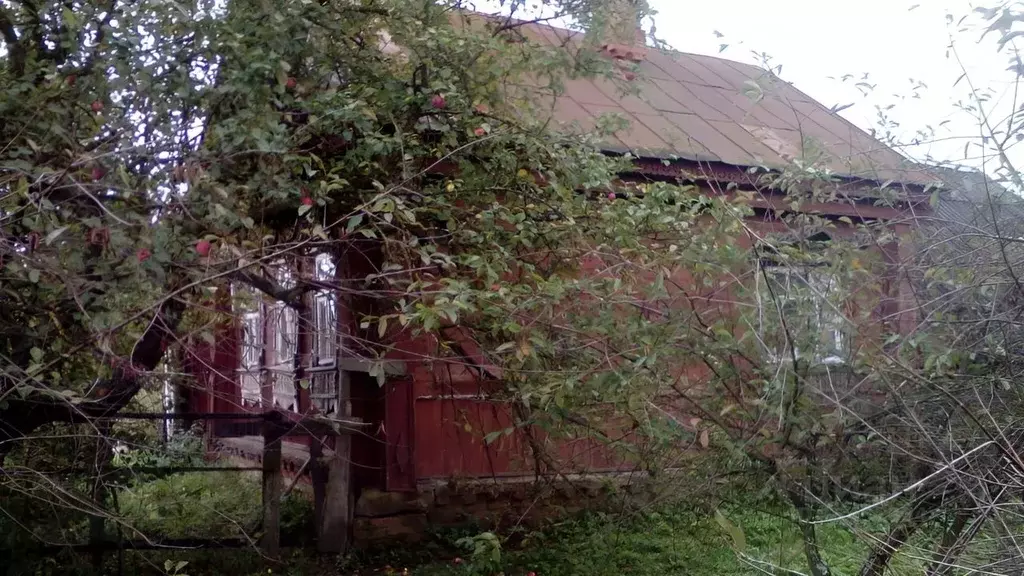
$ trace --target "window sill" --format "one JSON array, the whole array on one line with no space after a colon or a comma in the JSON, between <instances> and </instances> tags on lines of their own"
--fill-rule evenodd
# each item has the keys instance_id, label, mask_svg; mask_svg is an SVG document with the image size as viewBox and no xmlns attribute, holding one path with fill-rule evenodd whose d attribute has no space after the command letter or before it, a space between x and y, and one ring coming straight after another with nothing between
<instances>
[{"instance_id":1,"label":"window sill","mask_svg":"<svg viewBox=\"0 0 1024 576\"><path fill-rule=\"evenodd\" d=\"M846 360L838 356L828 356L811 360L797 356L797 361L805 365L809 365L812 370L824 368L825 369L847 367L848 364ZM766 363L775 365L792 364L793 361L791 357L787 357L769 356Z\"/></svg>"}]
</instances>

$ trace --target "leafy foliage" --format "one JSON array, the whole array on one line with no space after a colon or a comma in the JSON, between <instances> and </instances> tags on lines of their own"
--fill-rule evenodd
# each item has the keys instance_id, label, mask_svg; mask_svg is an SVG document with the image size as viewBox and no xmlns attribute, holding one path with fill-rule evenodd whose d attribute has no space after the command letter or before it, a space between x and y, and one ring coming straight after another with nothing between
<instances>
[{"instance_id":1,"label":"leafy foliage","mask_svg":"<svg viewBox=\"0 0 1024 576\"><path fill-rule=\"evenodd\" d=\"M679 504L664 503L658 510L627 517L593 514L566 521L549 529L531 534L518 546L504 551L500 570L487 563L477 563L468 558L456 563L451 559L418 567L409 565L410 573L416 575L494 574L501 571L507 574L524 575L532 571L538 574L592 575L635 574L650 575L683 573L696 575L753 574L759 569L749 558L765 558L778 567L800 570L804 563L801 536L794 523L786 517L791 512L786 506L759 501L725 505L726 514L744 527L751 549L746 557L736 556L729 537L706 510ZM821 537L830 562L842 573L853 573L868 547L855 534L841 527L834 527L824 531ZM893 574L912 574L920 572L920 566L911 559L900 558L895 564ZM874 517L874 522L885 525L885 518Z\"/></svg>"},{"instance_id":2,"label":"leafy foliage","mask_svg":"<svg viewBox=\"0 0 1024 576\"><path fill-rule=\"evenodd\" d=\"M126 526L149 538L236 538L258 533L261 496L258 474L225 473L184 473L157 479L144 480L125 488L118 496L120 519ZM307 495L292 491L282 503L282 530L287 534L300 534L307 528L312 512Z\"/></svg>"},{"instance_id":3,"label":"leafy foliage","mask_svg":"<svg viewBox=\"0 0 1024 576\"><path fill-rule=\"evenodd\" d=\"M0 4L0 412L0 455L5 463L77 463L79 449L40 438L47 433L63 437L117 412L157 380L152 373L161 361L198 362L188 344L208 340L227 323L232 289L243 287L297 310L310 290L329 290L361 301L359 343L383 356L403 339L461 325L491 354L505 376L494 400L507 400L514 412L509 432L527 434L539 472L555 473L560 463L545 453L537 432L592 439L622 461L655 472L678 463L684 450L720 449L790 500L812 574L829 574L817 524L825 502L866 500L893 504L906 513L889 534L905 538L943 518L950 501L961 511L989 485L936 476L977 448L980 478L1006 478L1017 449L998 422L1012 422L1019 409L1015 382L1020 283L1014 272L1014 237L996 233L995 258L967 271L946 255L883 283L902 239L889 224L801 213L806 203L855 204L813 154L780 172L751 169L751 187L722 189L700 174L613 188L635 158L601 153L599 141L624 125L608 117L591 131L552 126L543 111L574 77L617 77L614 65L598 55L612 0L548 0L542 6L587 31L563 47L511 40L519 21L464 16L461 1L264 2L259 0L106 2L9 0ZM139 483L125 498L137 523L155 531L172 512L204 516L172 495L210 496L200 479ZM319 253L372 263L358 275L320 284L303 277L282 282L281 266L301 267ZM907 304L906 284L920 292L925 323L901 343L905 310L891 310L893 298ZM1018 12L1002 7L981 14L1010 44ZM5 481L5 486L36 502L53 492L46 480ZM590 571L632 568L636 559L612 558L598 567L588 544L574 558ZM723 514L734 543L757 549L756 531ZM876 204L906 208L904 193L864 184ZM892 556L880 546L868 552L865 566L886 569ZM985 413L994 428L970 408L984 390L995 400ZM765 261L790 269L785 286L770 278ZM781 207L755 210L761 192L782 199ZM886 493L934 478L920 494ZM485 546L482 553L494 565L505 559ZM630 545L662 547L633 535Z\"/></svg>"}]
</instances>

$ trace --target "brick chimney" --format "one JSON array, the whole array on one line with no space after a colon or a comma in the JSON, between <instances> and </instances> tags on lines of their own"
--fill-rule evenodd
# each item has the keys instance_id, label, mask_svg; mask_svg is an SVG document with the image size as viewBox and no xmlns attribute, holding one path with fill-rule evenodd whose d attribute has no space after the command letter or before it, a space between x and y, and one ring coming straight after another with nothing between
<instances>
[{"instance_id":1,"label":"brick chimney","mask_svg":"<svg viewBox=\"0 0 1024 576\"><path fill-rule=\"evenodd\" d=\"M641 26L641 20L646 4L645 0L609 0L604 12L604 34L602 39L601 52L607 56L617 60L639 62L645 59L647 54L646 35Z\"/></svg>"}]
</instances>

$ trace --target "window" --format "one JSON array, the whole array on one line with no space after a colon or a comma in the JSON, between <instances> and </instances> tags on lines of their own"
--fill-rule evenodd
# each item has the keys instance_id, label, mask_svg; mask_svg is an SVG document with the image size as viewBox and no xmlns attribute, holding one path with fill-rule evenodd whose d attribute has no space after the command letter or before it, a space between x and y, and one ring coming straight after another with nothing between
<instances>
[{"instance_id":1,"label":"window","mask_svg":"<svg viewBox=\"0 0 1024 576\"><path fill-rule=\"evenodd\" d=\"M311 404L322 414L335 414L338 410L339 397L338 390L338 372L335 370L320 370L312 373L310 377L310 387L309 396Z\"/></svg>"},{"instance_id":2,"label":"window","mask_svg":"<svg viewBox=\"0 0 1024 576\"><path fill-rule=\"evenodd\" d=\"M244 313L241 318L242 328L242 355L241 368L249 370L261 368L261 360L263 344L263 329L261 316L259 311Z\"/></svg>"},{"instance_id":3,"label":"window","mask_svg":"<svg viewBox=\"0 0 1024 576\"><path fill-rule=\"evenodd\" d=\"M313 320L314 336L312 340L312 360L314 364L320 366L332 364L335 362L337 343L337 308L335 292L329 290L318 290L313 294L314 308ZM316 258L315 280L328 283L334 279L335 271L335 266L329 254L319 254Z\"/></svg>"},{"instance_id":4,"label":"window","mask_svg":"<svg viewBox=\"0 0 1024 576\"><path fill-rule=\"evenodd\" d=\"M268 315L274 329L274 365L288 369L293 367L297 352L298 318L295 310L281 302L275 302L268 310ZM276 281L285 289L295 286L295 280L292 271L282 262L275 272Z\"/></svg>"},{"instance_id":5,"label":"window","mask_svg":"<svg viewBox=\"0 0 1024 576\"><path fill-rule=\"evenodd\" d=\"M297 316L295 310L283 304L279 303L274 305L274 315L276 320L275 341L276 364L290 367L294 364L294 360L297 350Z\"/></svg>"},{"instance_id":6,"label":"window","mask_svg":"<svg viewBox=\"0 0 1024 576\"><path fill-rule=\"evenodd\" d=\"M837 276L826 263L804 257L797 263L789 263L774 250L764 250L757 275L757 327L761 342L770 359L785 362L793 357L816 364L835 365L844 363L849 353L849 339L845 330L846 321L842 311L842 302L835 299L841 292Z\"/></svg>"},{"instance_id":7,"label":"window","mask_svg":"<svg viewBox=\"0 0 1024 576\"><path fill-rule=\"evenodd\" d=\"M233 307L240 321L240 362L237 370L239 381L242 406L259 406L261 399L261 377L264 339L264 327L260 300L252 291L244 287L232 285Z\"/></svg>"}]
</instances>

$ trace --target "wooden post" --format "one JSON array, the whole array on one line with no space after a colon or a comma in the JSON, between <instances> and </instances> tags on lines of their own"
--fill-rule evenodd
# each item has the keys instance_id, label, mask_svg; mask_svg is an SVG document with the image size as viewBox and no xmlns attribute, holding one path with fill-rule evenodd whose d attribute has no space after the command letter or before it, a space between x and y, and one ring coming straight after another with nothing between
<instances>
[{"instance_id":1,"label":"wooden post","mask_svg":"<svg viewBox=\"0 0 1024 576\"><path fill-rule=\"evenodd\" d=\"M325 464L321 464L326 470L326 487L319 526L320 530L317 541L319 551L325 553L339 553L347 551L354 509L351 472L351 435L345 430L334 437L334 449L332 454L325 458ZM341 418L351 418L349 375L346 370L339 370L339 410Z\"/></svg>"},{"instance_id":2,"label":"wooden post","mask_svg":"<svg viewBox=\"0 0 1024 576\"><path fill-rule=\"evenodd\" d=\"M296 353L293 358L292 370L293 369L296 400L296 411L302 414L309 414L311 406L310 397L310 389L311 385L309 369L313 362L312 343L317 336L314 332L314 318L315 298L313 293L307 293L302 296L303 306L297 311L296 334ZM312 267L308 258L302 258L297 261L297 277L315 277L315 258Z\"/></svg>"},{"instance_id":3,"label":"wooden post","mask_svg":"<svg viewBox=\"0 0 1024 576\"><path fill-rule=\"evenodd\" d=\"M350 443L350 437L347 433L335 437L335 453L327 459L327 481L322 514L321 530L318 540L318 550L327 553L340 553L347 550L352 519L351 469L347 457L342 457L339 453L339 449L347 454Z\"/></svg>"},{"instance_id":4,"label":"wooden post","mask_svg":"<svg viewBox=\"0 0 1024 576\"><path fill-rule=\"evenodd\" d=\"M318 459L316 470L325 484L318 519L317 547L321 553L340 553L346 551L348 547L354 509L351 467L351 437L347 430L334 436L333 453ZM351 302L344 292L337 292L336 297L337 322L335 355L337 370L336 394L337 404L336 416L343 420L352 418L350 375L343 365L350 353L349 340L355 324ZM355 276L350 268L351 258L347 250L338 250L336 254L335 279L342 282ZM338 231L341 246L349 242L342 237L343 232Z\"/></svg>"},{"instance_id":5,"label":"wooden post","mask_svg":"<svg viewBox=\"0 0 1024 576\"><path fill-rule=\"evenodd\" d=\"M95 506L99 509L97 514L91 516L89 522L89 541L92 548L92 562L94 570L98 574L102 573L105 540L105 506L108 493L105 476L112 458L112 452L109 440L112 425L108 419L98 420L95 427L98 436L95 443L94 468L96 474L92 488L92 498Z\"/></svg>"},{"instance_id":6,"label":"wooden post","mask_svg":"<svg viewBox=\"0 0 1024 576\"><path fill-rule=\"evenodd\" d=\"M283 486L282 463L282 448L283 428L281 414L275 411L267 413L263 425L263 436L264 442L262 468L262 504L263 510L261 548L265 556L275 559L279 557L280 549L280 512L281 494Z\"/></svg>"},{"instance_id":7,"label":"wooden post","mask_svg":"<svg viewBox=\"0 0 1024 576\"><path fill-rule=\"evenodd\" d=\"M313 537L319 548L323 523L323 513L327 481L327 469L323 464L323 447L326 436L318 433L311 435L309 452L310 456L310 478L313 494Z\"/></svg>"}]
</instances>

